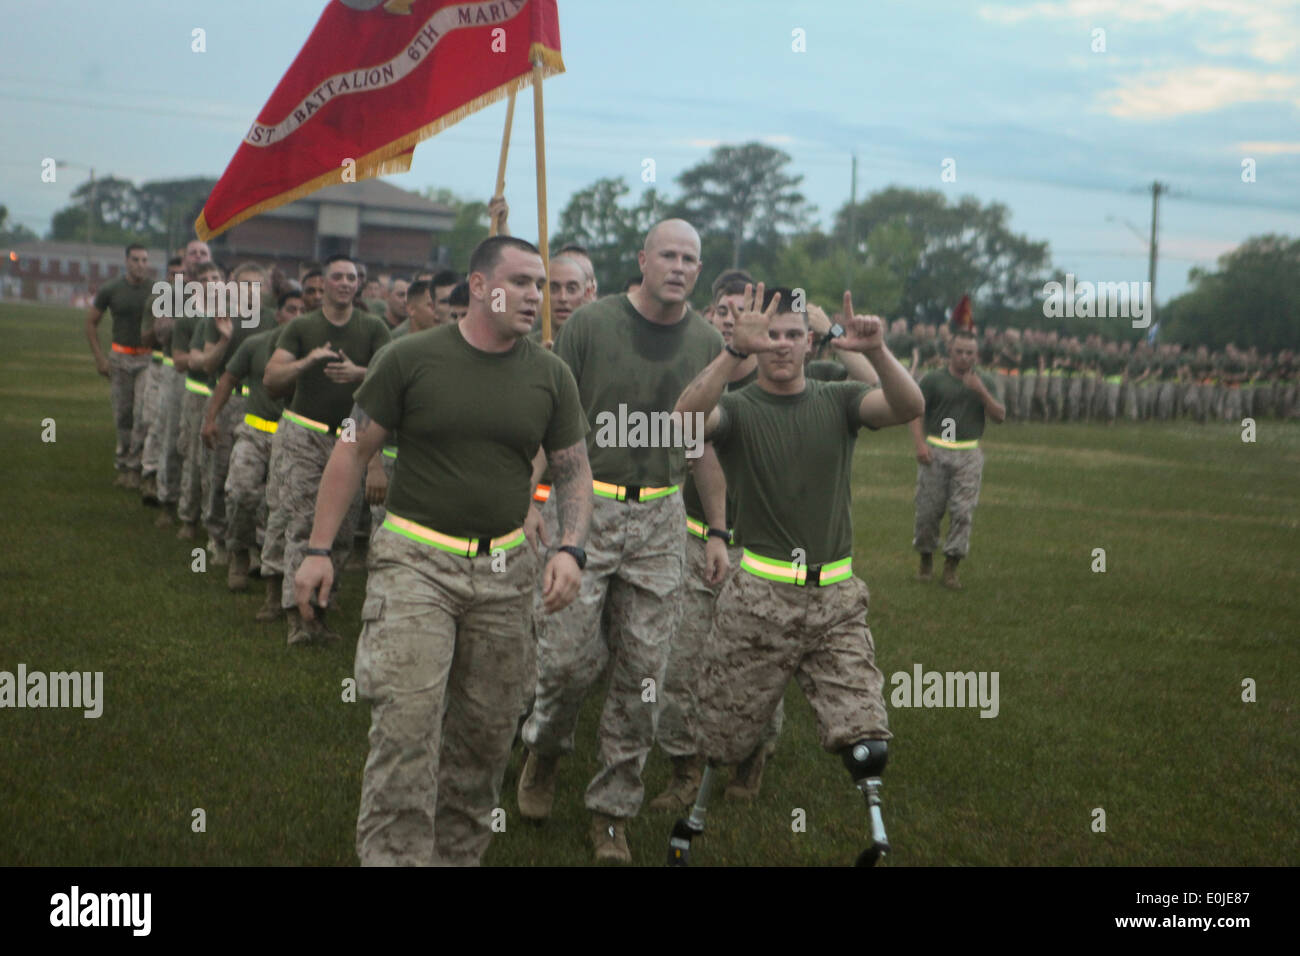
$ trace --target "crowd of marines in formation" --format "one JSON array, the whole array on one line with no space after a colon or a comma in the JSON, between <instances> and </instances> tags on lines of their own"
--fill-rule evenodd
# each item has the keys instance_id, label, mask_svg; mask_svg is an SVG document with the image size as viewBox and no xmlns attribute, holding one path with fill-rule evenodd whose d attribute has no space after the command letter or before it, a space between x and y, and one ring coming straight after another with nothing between
<instances>
[{"instance_id":1,"label":"crowd of marines in formation","mask_svg":"<svg viewBox=\"0 0 1300 956\"><path fill-rule=\"evenodd\" d=\"M156 297L145 249L128 247L126 274L98 291L85 326L98 371L111 380L118 477L187 542L208 534L207 557L236 592L260 578L266 591L257 621L284 621L290 647L340 642L329 620L338 578L366 552L367 585L356 652L357 690L371 701L371 731L355 842L362 864L477 864L488 846L512 747L525 747L517 791L520 814L539 824L552 816L559 762L573 751L579 708L591 693L602 693L597 772L584 794L597 862L630 862L627 826L644 804L643 767L656 742L673 763L671 779L652 810L700 808L713 772L731 768L727 799L754 800L781 728L783 692L796 679L813 708L822 747L839 755L862 792L883 771L890 734L867 616L868 588L852 571L851 466L859 431L907 425L918 457L914 546L926 582L935 550L945 552L944 585L960 589L955 566L967 553L983 458L978 446L986 421L1139 417L1292 414L1296 381L1289 353L1268 362L1230 348L1222 359L1046 335L892 323L854 312L849 294L833 317L792 289L768 290L741 269L719 275L703 316L689 304L701 267L699 235L683 220L665 220L649 231L626 291L601 297L586 252L567 246L545 263L531 243L500 234L476 247L465 274L444 270L367 281L363 265L341 254L290 277L247 262L226 276L197 239L167 266L187 284L256 283L265 306L258 315L192 314ZM615 410L702 422L706 444L688 457L686 441L601 441L596 424ZM103 314L112 315L112 350L105 356L96 333ZM552 327L546 335L539 320L548 290Z\"/></svg>"}]
</instances>

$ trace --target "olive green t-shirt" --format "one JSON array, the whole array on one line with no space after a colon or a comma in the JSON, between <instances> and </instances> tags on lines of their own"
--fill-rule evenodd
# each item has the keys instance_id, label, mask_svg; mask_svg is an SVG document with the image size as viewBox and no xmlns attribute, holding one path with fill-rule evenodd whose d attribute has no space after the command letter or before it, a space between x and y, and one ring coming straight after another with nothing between
<instances>
[{"instance_id":1,"label":"olive green t-shirt","mask_svg":"<svg viewBox=\"0 0 1300 956\"><path fill-rule=\"evenodd\" d=\"M860 424L859 405L870 386L856 382L830 383L807 379L804 391L797 395L772 395L755 384L723 395L719 403L720 421L712 437L730 487L734 487L737 499L736 532L745 547L760 555L783 561L792 561L798 548L809 567L848 557L852 553L851 482L853 452Z\"/></svg>"},{"instance_id":2,"label":"olive green t-shirt","mask_svg":"<svg viewBox=\"0 0 1300 956\"><path fill-rule=\"evenodd\" d=\"M829 359L818 359L808 362L805 372L807 378L822 381L844 381L848 379L848 370L841 362Z\"/></svg>"},{"instance_id":3,"label":"olive green t-shirt","mask_svg":"<svg viewBox=\"0 0 1300 956\"><path fill-rule=\"evenodd\" d=\"M208 328L212 326L212 320L207 317L196 317L188 339L188 351L202 350L208 332ZM199 370L192 362L185 376L191 381L211 387L216 383L212 378Z\"/></svg>"},{"instance_id":4,"label":"olive green t-shirt","mask_svg":"<svg viewBox=\"0 0 1300 956\"><path fill-rule=\"evenodd\" d=\"M695 483L693 470L690 470L682 486L683 501L688 515L696 520L707 523L702 501ZM728 528L733 528L736 511L736 500L733 488L728 484L725 496L725 515ZM738 380L730 382L726 385L725 391L738 391L757 379L757 369L755 368Z\"/></svg>"},{"instance_id":5,"label":"olive green t-shirt","mask_svg":"<svg viewBox=\"0 0 1300 956\"><path fill-rule=\"evenodd\" d=\"M174 355L175 351L188 351L191 336L199 318L192 316L179 316L174 321L170 346Z\"/></svg>"},{"instance_id":6,"label":"olive green t-shirt","mask_svg":"<svg viewBox=\"0 0 1300 956\"><path fill-rule=\"evenodd\" d=\"M277 421L283 410L283 400L271 398L267 392L263 380L265 368L276 346L279 328L274 327L244 338L230 357L225 370L249 388L245 406L246 412L269 421Z\"/></svg>"},{"instance_id":7,"label":"olive green t-shirt","mask_svg":"<svg viewBox=\"0 0 1300 956\"><path fill-rule=\"evenodd\" d=\"M679 439L678 431L670 427L666 438L651 416L672 411L683 390L722 351L722 336L689 306L682 320L670 326L653 323L641 316L623 293L582 306L567 319L555 344L555 352L572 370L590 429L586 440L594 479L617 484L656 487L682 484L687 474L685 447L646 447ZM681 423L680 437L685 445L685 422Z\"/></svg>"},{"instance_id":8,"label":"olive green t-shirt","mask_svg":"<svg viewBox=\"0 0 1300 956\"><path fill-rule=\"evenodd\" d=\"M381 427L401 434L402 446L386 501L389 512L446 534L464 537L496 537L521 526L530 502L532 461L540 445L549 453L581 442L588 429L574 378L564 363L551 353L522 337L508 353L485 353L466 343L456 322L402 337L381 354L356 393L356 404Z\"/></svg>"},{"instance_id":9,"label":"olive green t-shirt","mask_svg":"<svg viewBox=\"0 0 1300 956\"><path fill-rule=\"evenodd\" d=\"M1098 359L1101 373L1104 377L1109 377L1123 374L1126 362L1125 358L1121 355L1117 353L1102 352Z\"/></svg>"},{"instance_id":10,"label":"olive green t-shirt","mask_svg":"<svg viewBox=\"0 0 1300 956\"><path fill-rule=\"evenodd\" d=\"M290 352L295 360L302 358L316 348L327 345L336 351L342 351L354 364L367 367L378 349L390 341L390 332L382 320L366 312L354 308L347 322L340 326L330 322L320 309L294 319L283 327L276 347ZM288 407L291 411L336 429L351 410L356 385L331 381L325 374L326 360L322 360L301 371L297 378L293 399Z\"/></svg>"},{"instance_id":11,"label":"olive green t-shirt","mask_svg":"<svg viewBox=\"0 0 1300 956\"><path fill-rule=\"evenodd\" d=\"M110 312L112 325L111 342L125 347L136 348L141 347L141 328L145 307L152 295L153 280L146 279L137 284L131 284L125 276L118 276L100 288L93 301L94 308L102 312Z\"/></svg>"},{"instance_id":12,"label":"olive green t-shirt","mask_svg":"<svg viewBox=\"0 0 1300 956\"><path fill-rule=\"evenodd\" d=\"M984 405L976 394L945 368L932 371L923 376L919 384L925 403L924 428L926 435L953 441L969 441L981 438L985 425ZM976 372L990 394L994 393L994 382L985 372ZM944 419L953 419L955 428L951 438L944 434Z\"/></svg>"},{"instance_id":13,"label":"olive green t-shirt","mask_svg":"<svg viewBox=\"0 0 1300 956\"><path fill-rule=\"evenodd\" d=\"M230 340L219 362L214 377L219 379L221 374L226 370L233 355L243 342L259 333L278 328L273 310L263 306L260 315L249 321L236 316L231 319L232 328ZM219 341L220 335L214 322L209 321L205 326L204 343L209 344ZM246 321L250 327L244 328Z\"/></svg>"}]
</instances>

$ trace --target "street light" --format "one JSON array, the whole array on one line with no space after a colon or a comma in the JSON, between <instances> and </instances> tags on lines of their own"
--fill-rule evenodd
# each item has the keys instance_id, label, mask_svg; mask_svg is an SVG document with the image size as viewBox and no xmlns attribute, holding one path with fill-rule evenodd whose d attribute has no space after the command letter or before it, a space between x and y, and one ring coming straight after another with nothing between
<instances>
[{"instance_id":1,"label":"street light","mask_svg":"<svg viewBox=\"0 0 1300 956\"><path fill-rule=\"evenodd\" d=\"M93 250L93 219L95 207L95 198L96 188L94 168L81 164L63 160L56 160L56 167L68 167L88 170L90 175L90 188L87 199L86 249L85 280L89 292L91 268L91 257Z\"/></svg>"}]
</instances>

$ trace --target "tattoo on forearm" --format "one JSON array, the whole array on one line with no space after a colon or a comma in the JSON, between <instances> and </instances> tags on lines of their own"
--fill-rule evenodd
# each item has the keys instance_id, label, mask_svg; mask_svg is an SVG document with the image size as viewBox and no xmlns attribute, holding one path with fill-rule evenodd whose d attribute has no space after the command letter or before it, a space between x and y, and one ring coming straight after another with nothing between
<instances>
[{"instance_id":1,"label":"tattoo on forearm","mask_svg":"<svg viewBox=\"0 0 1300 956\"><path fill-rule=\"evenodd\" d=\"M562 536L567 537L571 533L575 535L578 546L583 546L587 538L592 510L592 478L584 439L569 448L549 453L547 457L557 504L557 512Z\"/></svg>"}]
</instances>

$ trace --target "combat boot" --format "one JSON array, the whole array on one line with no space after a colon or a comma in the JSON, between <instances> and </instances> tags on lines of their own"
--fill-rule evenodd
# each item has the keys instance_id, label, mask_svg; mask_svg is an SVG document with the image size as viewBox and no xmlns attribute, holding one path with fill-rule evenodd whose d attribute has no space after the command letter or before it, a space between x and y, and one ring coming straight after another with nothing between
<instances>
[{"instance_id":1,"label":"combat boot","mask_svg":"<svg viewBox=\"0 0 1300 956\"><path fill-rule=\"evenodd\" d=\"M197 536L197 525L193 522L183 522L177 533L177 538L181 540L195 540Z\"/></svg>"},{"instance_id":2,"label":"combat boot","mask_svg":"<svg viewBox=\"0 0 1300 956\"><path fill-rule=\"evenodd\" d=\"M140 473L136 471L128 471L124 473L125 480L122 486L129 490L140 490L141 484Z\"/></svg>"},{"instance_id":3,"label":"combat boot","mask_svg":"<svg viewBox=\"0 0 1300 956\"><path fill-rule=\"evenodd\" d=\"M260 550L254 546L249 552L249 572L250 576L261 576L261 567Z\"/></svg>"},{"instance_id":4,"label":"combat boot","mask_svg":"<svg viewBox=\"0 0 1300 956\"><path fill-rule=\"evenodd\" d=\"M174 522L170 506L168 505L162 505L160 512L154 522L154 526L158 528L170 528Z\"/></svg>"},{"instance_id":5,"label":"combat boot","mask_svg":"<svg viewBox=\"0 0 1300 956\"><path fill-rule=\"evenodd\" d=\"M157 494L156 479L154 475L150 474L142 479L141 488L142 504L150 506L157 506L160 502Z\"/></svg>"},{"instance_id":6,"label":"combat boot","mask_svg":"<svg viewBox=\"0 0 1300 956\"><path fill-rule=\"evenodd\" d=\"M624 819L593 812L591 836L595 852L595 862L600 863L631 864L632 859L626 838Z\"/></svg>"},{"instance_id":7,"label":"combat boot","mask_svg":"<svg viewBox=\"0 0 1300 956\"><path fill-rule=\"evenodd\" d=\"M117 474L112 484L113 487L120 487L124 488L128 486L128 480L127 475L130 473L123 471L117 472Z\"/></svg>"},{"instance_id":8,"label":"combat boot","mask_svg":"<svg viewBox=\"0 0 1300 956\"><path fill-rule=\"evenodd\" d=\"M961 590L962 586L957 577L956 571L960 558L952 556L947 556L945 562L942 580L943 585L948 588L954 590Z\"/></svg>"},{"instance_id":9,"label":"combat boot","mask_svg":"<svg viewBox=\"0 0 1300 956\"><path fill-rule=\"evenodd\" d=\"M921 582L928 582L932 580L933 566L933 557L932 553L922 553L920 556L920 565L917 576L917 580Z\"/></svg>"},{"instance_id":10,"label":"combat boot","mask_svg":"<svg viewBox=\"0 0 1300 956\"><path fill-rule=\"evenodd\" d=\"M288 629L287 642L288 646L296 646L310 644L312 640L312 636L307 627L307 622L303 621L297 609L287 609Z\"/></svg>"},{"instance_id":11,"label":"combat boot","mask_svg":"<svg viewBox=\"0 0 1300 956\"><path fill-rule=\"evenodd\" d=\"M650 810L676 810L689 809L693 804L699 789L702 777L702 760L697 754L681 757L672 757L672 776L664 790L649 803Z\"/></svg>"},{"instance_id":12,"label":"combat boot","mask_svg":"<svg viewBox=\"0 0 1300 956\"><path fill-rule=\"evenodd\" d=\"M724 793L726 799L748 802L758 798L768 753L765 747L761 746L747 758L735 767L732 777Z\"/></svg>"},{"instance_id":13,"label":"combat boot","mask_svg":"<svg viewBox=\"0 0 1300 956\"><path fill-rule=\"evenodd\" d=\"M214 540L210 538L206 547L210 555L209 562L214 566L227 566L229 559L229 555L225 548Z\"/></svg>"},{"instance_id":14,"label":"combat boot","mask_svg":"<svg viewBox=\"0 0 1300 956\"><path fill-rule=\"evenodd\" d=\"M281 592L282 576L273 574L265 577L266 587L266 594L263 606L255 613L255 618L258 622L269 623L279 619L284 614L281 602Z\"/></svg>"},{"instance_id":15,"label":"combat boot","mask_svg":"<svg viewBox=\"0 0 1300 956\"><path fill-rule=\"evenodd\" d=\"M527 757L520 779L517 791L517 799L521 815L526 819L540 821L548 819L552 811L555 788L555 778L558 765L558 757L545 758L532 751L528 751Z\"/></svg>"},{"instance_id":16,"label":"combat boot","mask_svg":"<svg viewBox=\"0 0 1300 956\"><path fill-rule=\"evenodd\" d=\"M227 577L227 584L230 591L235 592L247 591L249 583L249 569L250 559L248 550L231 551Z\"/></svg>"},{"instance_id":17,"label":"combat boot","mask_svg":"<svg viewBox=\"0 0 1300 956\"><path fill-rule=\"evenodd\" d=\"M313 630L316 640L322 643L333 644L341 642L343 637L327 626L325 609L315 609L315 622L316 626Z\"/></svg>"}]
</instances>

